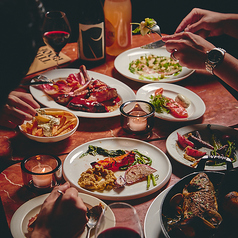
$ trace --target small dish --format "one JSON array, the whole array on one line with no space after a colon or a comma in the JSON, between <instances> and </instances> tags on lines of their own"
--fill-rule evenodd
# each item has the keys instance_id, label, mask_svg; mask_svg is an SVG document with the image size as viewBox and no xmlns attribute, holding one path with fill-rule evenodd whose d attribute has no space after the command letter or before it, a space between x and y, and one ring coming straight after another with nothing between
<instances>
[{"instance_id":1,"label":"small dish","mask_svg":"<svg viewBox=\"0 0 238 238\"><path fill-rule=\"evenodd\" d=\"M74 120L75 119L76 119L76 123L74 127L70 131L66 133L61 135L45 137L41 136L35 136L29 133L26 133L23 129L21 124L19 127L19 128L22 134L26 136L28 138L35 141L45 143L57 142L65 139L71 136L77 129L79 125L79 118L74 114L73 113L66 110L59 109L55 108L42 108L46 111L53 111L55 112L60 111L66 114L70 114ZM26 121L22 124L26 124L28 122ZM33 121L27 121L31 123Z\"/></svg>"},{"instance_id":2,"label":"small dish","mask_svg":"<svg viewBox=\"0 0 238 238\"><path fill-rule=\"evenodd\" d=\"M154 94L157 89L162 88L164 89L163 95L170 98L175 99L175 98L178 94L182 94L183 95L190 100L191 103L189 107L187 108L188 116L187 118L177 118L173 116L168 113L159 113L155 112L155 117L168 121L173 121L177 122L186 121L190 121L195 120L201 117L205 112L206 108L205 104L201 98L196 94L190 90L181 86L173 84L163 83L152 83L143 86L137 91L136 95L136 99L138 100L142 100L150 102L150 96Z\"/></svg>"},{"instance_id":3,"label":"small dish","mask_svg":"<svg viewBox=\"0 0 238 238\"><path fill-rule=\"evenodd\" d=\"M208 124L194 124L196 125L191 125L180 128L176 130L170 134L166 141L166 148L171 157L177 161L178 162L188 167L193 168L190 166L194 163L193 162L186 160L183 156L184 152L178 146L177 142L178 138L177 133L181 135L186 135L191 132L198 131L203 139L204 140L208 142L208 138L209 138L207 129L206 129ZM234 137L237 141L238 135L238 131L232 128L220 125L211 124L211 129L213 130L217 130L225 134ZM210 166L206 165L204 170L217 171L222 171L226 169L226 165L224 165ZM233 162L233 167L236 168L238 167L238 161ZM205 152L209 153L210 149L203 148L202 152L203 151L207 151ZM236 149L236 157L238 153L238 149Z\"/></svg>"}]
</instances>

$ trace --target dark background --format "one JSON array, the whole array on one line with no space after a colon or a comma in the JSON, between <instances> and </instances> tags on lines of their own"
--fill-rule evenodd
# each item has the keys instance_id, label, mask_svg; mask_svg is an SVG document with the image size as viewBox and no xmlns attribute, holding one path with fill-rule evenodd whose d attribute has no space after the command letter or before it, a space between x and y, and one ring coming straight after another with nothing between
<instances>
[{"instance_id":1,"label":"dark background","mask_svg":"<svg viewBox=\"0 0 238 238\"><path fill-rule=\"evenodd\" d=\"M132 22L140 22L146 18L146 17L153 18L156 20L161 29L162 33L168 34L172 34L182 20L192 9L196 7L219 12L228 13L238 13L237 0L226 0L224 1L212 0L155 0L131 0L132 6ZM43 3L46 9L46 11L51 10L60 10L65 12L71 25L72 33L71 42L77 42L78 32L77 18L78 14L80 14L82 2L88 0L67 0L63 1L55 0L42 0ZM211 41L216 47L221 47L225 49L231 54L238 58L238 49L237 44L238 40L231 38L227 36L220 36L222 37L211 38L207 40ZM104 0L98 0L103 4ZM93 15L93 6L91 6Z\"/></svg>"}]
</instances>

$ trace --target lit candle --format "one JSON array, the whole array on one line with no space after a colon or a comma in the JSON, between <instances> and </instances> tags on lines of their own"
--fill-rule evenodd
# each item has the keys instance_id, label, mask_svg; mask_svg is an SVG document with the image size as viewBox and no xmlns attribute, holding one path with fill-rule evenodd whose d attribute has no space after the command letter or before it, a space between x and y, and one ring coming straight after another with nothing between
<instances>
[{"instance_id":1,"label":"lit candle","mask_svg":"<svg viewBox=\"0 0 238 238\"><path fill-rule=\"evenodd\" d=\"M39 175L32 175L32 179L35 186L38 187L50 187L52 183L52 174L43 174L52 171L52 167L48 165L40 164L36 166L32 169L32 172L37 173L42 173Z\"/></svg>"},{"instance_id":2,"label":"lit candle","mask_svg":"<svg viewBox=\"0 0 238 238\"><path fill-rule=\"evenodd\" d=\"M129 114L137 117L130 117L129 120L128 124L131 131L142 131L146 130L147 126L147 119L141 116L146 115L146 113L141 111L134 111Z\"/></svg>"}]
</instances>

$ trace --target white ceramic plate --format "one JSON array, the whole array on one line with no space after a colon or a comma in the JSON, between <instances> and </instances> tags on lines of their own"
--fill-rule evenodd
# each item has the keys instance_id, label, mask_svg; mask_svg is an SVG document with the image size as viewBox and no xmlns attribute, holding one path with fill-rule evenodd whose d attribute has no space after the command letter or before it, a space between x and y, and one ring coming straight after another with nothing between
<instances>
[{"instance_id":1,"label":"white ceramic plate","mask_svg":"<svg viewBox=\"0 0 238 238\"><path fill-rule=\"evenodd\" d=\"M10 227L10 229L14 238L23 238L27 237L27 233L28 233L27 229L29 220L38 213L39 213L41 206L46 198L47 198L49 194L46 194L39 196L30 200L17 209L17 210L14 214L11 220ZM102 201L97 198L94 197L86 194L80 193L79 194L79 195L87 206L90 208L90 207L98 205L101 203L106 208L106 204ZM114 221L114 215L110 208L109 208L105 211ZM86 227L84 231L78 238L82 238L86 237L87 229ZM111 224L105 224L105 226L109 228ZM95 236L94 235L92 231L90 237L91 237Z\"/></svg>"},{"instance_id":2,"label":"white ceramic plate","mask_svg":"<svg viewBox=\"0 0 238 238\"><path fill-rule=\"evenodd\" d=\"M54 108L63 109L68 110L72 112L76 115L80 117L93 118L105 118L112 117L120 115L120 113L119 109L116 110L112 112L100 113L94 113L79 111L74 111L67 108L57 103L49 96L41 90L33 86L30 86L30 91L36 100L42 104L47 107ZM117 91L123 102L135 99L135 94L133 90L129 87L123 83L111 77L98 73L91 71L87 71L91 78L98 79L102 81L111 87L117 89ZM62 69L57 69L51 70L43 74L45 76L53 80L55 79L62 78L67 78L69 74L73 73L77 73L80 71L77 69L66 68Z\"/></svg>"},{"instance_id":3,"label":"white ceramic plate","mask_svg":"<svg viewBox=\"0 0 238 238\"><path fill-rule=\"evenodd\" d=\"M80 192L84 192L102 199L115 200L120 200L133 199L145 196L151 194L159 189L165 185L170 178L172 170L170 162L167 156L161 150L154 146L146 142L134 139L120 137L118 138L112 137L114 138L105 138L91 141L80 146L73 150L66 158L63 165L63 173L66 180L70 182L72 186L76 187ZM106 157L100 156L93 156L89 155L79 158L81 155L87 151L89 145L99 146L100 147L111 150L112 149L117 149L130 150L137 149L141 153L148 156L152 159L152 164L151 166L157 170L154 174L158 174L159 178L156 186L151 185L149 189L146 188L147 182L146 180L139 182L121 189L100 192L96 191L90 191L83 188L78 185L78 180L82 172L86 171L90 167L90 163L95 161L98 159L103 159ZM116 178L120 175L124 175L124 172L120 171L115 172Z\"/></svg>"},{"instance_id":4,"label":"white ceramic plate","mask_svg":"<svg viewBox=\"0 0 238 238\"><path fill-rule=\"evenodd\" d=\"M204 114L206 109L205 105L203 101L198 95L191 91L181 86L175 85L176 84L160 83L153 83L142 86L137 92L136 97L138 99L144 100L149 102L150 100L150 96L153 95L158 88L162 88L165 90L164 91L163 95L173 99L180 93L187 97L190 101L191 103L189 107L187 108L188 114L188 118L176 118L171 115L172 114L164 113L155 113L155 116L161 119L169 121L189 121L194 120L199 118Z\"/></svg>"},{"instance_id":5,"label":"white ceramic plate","mask_svg":"<svg viewBox=\"0 0 238 238\"><path fill-rule=\"evenodd\" d=\"M151 204L147 211L145 218L144 224L144 228L145 238L164 238L163 232L161 228L160 222L160 207L162 203L163 199L169 190L171 188L167 188L159 194L154 200Z\"/></svg>"},{"instance_id":6,"label":"white ceramic plate","mask_svg":"<svg viewBox=\"0 0 238 238\"><path fill-rule=\"evenodd\" d=\"M183 151L178 147L177 142L177 132L182 135L188 134L190 132L199 131L203 140L208 141L209 135L208 137L208 133L206 129L207 124L198 124L196 125L192 125L186 126L177 130L170 134L166 141L166 147L169 154L176 160L180 163L185 165L189 167L191 166L193 162L191 162L183 158ZM238 131L229 127L222 126L220 125L216 125L212 124L210 129L218 130L228 135L232 136L236 138L236 141L238 138ZM210 170L217 171L226 170L226 166L209 166L205 165L205 170ZM234 168L238 167L238 161L237 161L232 164ZM199 150L209 152L209 149L203 148ZM238 155L238 148L236 151L236 158Z\"/></svg>"},{"instance_id":7,"label":"white ceramic plate","mask_svg":"<svg viewBox=\"0 0 238 238\"><path fill-rule=\"evenodd\" d=\"M178 75L174 76L172 75L160 80L152 81L154 80L144 79L145 80L139 79L139 75L131 73L129 69L129 65L133 60L138 59L142 56L153 54L157 56L165 56L170 57L170 53L167 51L165 47L163 47L155 49L143 49L139 47L138 48L134 48L126 51L117 56L114 62L114 67L115 65L116 70L124 76L132 80L144 83L153 83L151 82L159 83L157 82L165 83L165 82L169 83L173 83L181 80L191 75L194 71L189 69L185 67L182 67L182 70Z\"/></svg>"}]
</instances>

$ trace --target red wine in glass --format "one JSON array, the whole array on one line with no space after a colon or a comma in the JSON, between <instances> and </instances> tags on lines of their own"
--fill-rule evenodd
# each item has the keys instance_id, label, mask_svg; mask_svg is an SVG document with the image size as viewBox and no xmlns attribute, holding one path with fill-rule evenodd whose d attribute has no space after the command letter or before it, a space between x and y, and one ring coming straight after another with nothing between
<instances>
[{"instance_id":1,"label":"red wine in glass","mask_svg":"<svg viewBox=\"0 0 238 238\"><path fill-rule=\"evenodd\" d=\"M43 36L43 39L45 43L51 47L52 47L56 54L59 54L62 49L68 42L70 35L70 33L63 31L53 31L49 32L45 32Z\"/></svg>"},{"instance_id":2,"label":"red wine in glass","mask_svg":"<svg viewBox=\"0 0 238 238\"><path fill-rule=\"evenodd\" d=\"M129 228L121 227L114 227L104 230L102 233L101 232L97 238L141 238L141 236L135 231Z\"/></svg>"},{"instance_id":3,"label":"red wine in glass","mask_svg":"<svg viewBox=\"0 0 238 238\"><path fill-rule=\"evenodd\" d=\"M71 29L67 18L65 13L60 11L50 11L46 13L43 25L43 39L46 45L50 46L54 51L56 55L57 68L59 68L58 63L59 58L59 54L62 49L68 42L70 37Z\"/></svg>"},{"instance_id":4,"label":"red wine in glass","mask_svg":"<svg viewBox=\"0 0 238 238\"><path fill-rule=\"evenodd\" d=\"M115 202L106 206L97 223L95 233L95 238L143 238L143 232L138 215L135 208L129 204L128 203L120 202Z\"/></svg>"}]
</instances>

